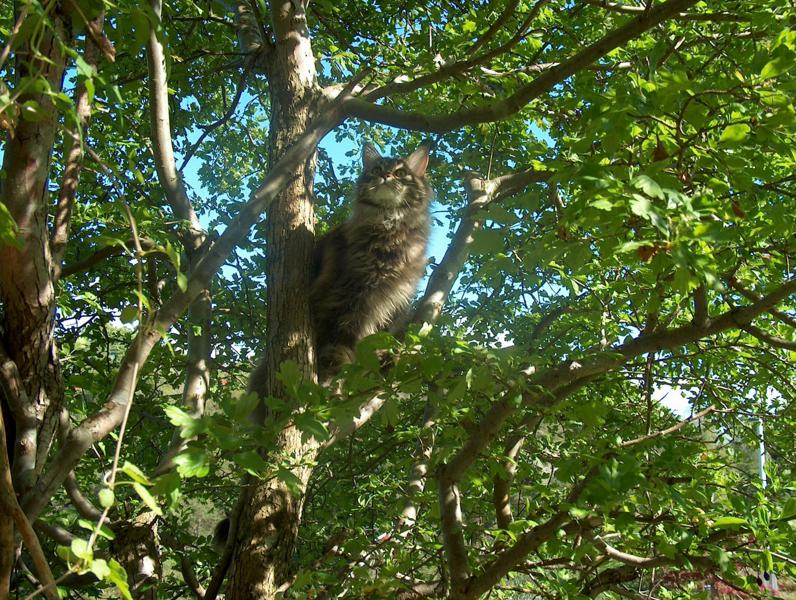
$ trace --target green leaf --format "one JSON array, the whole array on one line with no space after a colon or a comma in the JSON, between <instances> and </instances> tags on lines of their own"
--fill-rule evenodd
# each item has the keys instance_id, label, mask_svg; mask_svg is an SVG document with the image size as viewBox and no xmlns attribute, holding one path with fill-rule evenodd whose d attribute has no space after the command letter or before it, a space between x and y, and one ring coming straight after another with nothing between
<instances>
[{"instance_id":1,"label":"green leaf","mask_svg":"<svg viewBox=\"0 0 796 600\"><path fill-rule=\"evenodd\" d=\"M277 377L288 390L295 391L299 383L302 379L302 373L295 361L291 360L286 360L282 362Z\"/></svg>"},{"instance_id":2,"label":"green leaf","mask_svg":"<svg viewBox=\"0 0 796 600\"><path fill-rule=\"evenodd\" d=\"M293 494L300 494L303 486L301 481L293 472L288 469L282 467L278 469L276 476L278 479L285 483Z\"/></svg>"},{"instance_id":3,"label":"green leaf","mask_svg":"<svg viewBox=\"0 0 796 600\"><path fill-rule=\"evenodd\" d=\"M110 571L106 579L115 585L124 599L125 600L133 600L129 590L126 571L124 569L116 560L111 559L108 564Z\"/></svg>"},{"instance_id":4,"label":"green leaf","mask_svg":"<svg viewBox=\"0 0 796 600\"><path fill-rule=\"evenodd\" d=\"M22 118L26 121L34 123L41 122L50 117L49 112L42 107L36 100L28 100L22 104L20 111Z\"/></svg>"},{"instance_id":5,"label":"green leaf","mask_svg":"<svg viewBox=\"0 0 796 600\"><path fill-rule=\"evenodd\" d=\"M17 226L11 214L5 204L0 200L0 245L11 245L21 249L21 244L17 239Z\"/></svg>"},{"instance_id":6,"label":"green leaf","mask_svg":"<svg viewBox=\"0 0 796 600\"><path fill-rule=\"evenodd\" d=\"M80 538L72 540L70 547L73 554L80 559L89 562L93 559L93 552L89 546L87 540L79 539Z\"/></svg>"},{"instance_id":7,"label":"green leaf","mask_svg":"<svg viewBox=\"0 0 796 600\"><path fill-rule=\"evenodd\" d=\"M158 515L162 515L162 511L155 500L146 487L145 487L138 482L133 483L133 487L136 492L146 505L154 512Z\"/></svg>"},{"instance_id":8,"label":"green leaf","mask_svg":"<svg viewBox=\"0 0 796 600\"><path fill-rule=\"evenodd\" d=\"M87 63L82 56L78 54L75 60L75 65L77 69L78 74L83 77L90 79L94 76L94 67Z\"/></svg>"},{"instance_id":9,"label":"green leaf","mask_svg":"<svg viewBox=\"0 0 796 600\"><path fill-rule=\"evenodd\" d=\"M247 392L239 391L233 395L234 408L233 415L236 420L242 421L250 416L257 406L259 402L259 395L255 392Z\"/></svg>"},{"instance_id":10,"label":"green leaf","mask_svg":"<svg viewBox=\"0 0 796 600\"><path fill-rule=\"evenodd\" d=\"M470 249L471 253L476 254L491 254L504 251L505 245L504 236L502 231L497 229L482 229L474 233Z\"/></svg>"},{"instance_id":11,"label":"green leaf","mask_svg":"<svg viewBox=\"0 0 796 600\"><path fill-rule=\"evenodd\" d=\"M761 78L766 79L774 78L790 70L796 63L796 55L792 51L787 53L783 53L766 63L760 73Z\"/></svg>"},{"instance_id":12,"label":"green leaf","mask_svg":"<svg viewBox=\"0 0 796 600\"><path fill-rule=\"evenodd\" d=\"M98 558L92 561L90 569L92 573L96 576L98 580L102 581L108 578L111 574L111 570L106 561Z\"/></svg>"},{"instance_id":13,"label":"green leaf","mask_svg":"<svg viewBox=\"0 0 796 600\"><path fill-rule=\"evenodd\" d=\"M185 274L181 272L177 272L177 284L179 289L183 292L187 291L188 284L188 280Z\"/></svg>"},{"instance_id":14,"label":"green leaf","mask_svg":"<svg viewBox=\"0 0 796 600\"><path fill-rule=\"evenodd\" d=\"M299 430L302 432L302 441L305 442L312 438L318 442L322 442L329 438L329 434L324 424L316 418L311 413L301 413L294 416L294 421Z\"/></svg>"},{"instance_id":15,"label":"green leaf","mask_svg":"<svg viewBox=\"0 0 796 600\"><path fill-rule=\"evenodd\" d=\"M261 477L268 471L269 465L258 452L252 450L233 455L232 458L233 462L244 468L247 472L256 477Z\"/></svg>"},{"instance_id":16,"label":"green leaf","mask_svg":"<svg viewBox=\"0 0 796 600\"><path fill-rule=\"evenodd\" d=\"M111 540L115 539L115 533L106 525L104 523L98 531L99 535L107 539ZM93 531L95 530L96 524L86 519L80 518L78 521L79 526L86 530Z\"/></svg>"},{"instance_id":17,"label":"green leaf","mask_svg":"<svg viewBox=\"0 0 796 600\"><path fill-rule=\"evenodd\" d=\"M744 123L737 123L729 126L725 128L720 137L719 142L738 143L743 141L747 138L750 131L750 126Z\"/></svg>"},{"instance_id":18,"label":"green leaf","mask_svg":"<svg viewBox=\"0 0 796 600\"><path fill-rule=\"evenodd\" d=\"M174 507L178 501L180 496L180 488L181 478L177 472L172 471L157 477L149 490L152 495L166 498L170 509Z\"/></svg>"},{"instance_id":19,"label":"green leaf","mask_svg":"<svg viewBox=\"0 0 796 600\"><path fill-rule=\"evenodd\" d=\"M783 508L781 513L778 519L782 521L786 521L793 520L796 516L796 497L790 497Z\"/></svg>"},{"instance_id":20,"label":"green leaf","mask_svg":"<svg viewBox=\"0 0 796 600\"><path fill-rule=\"evenodd\" d=\"M611 211L614 207L613 203L608 200L604 198L601 198L591 202L589 205L600 210L607 211Z\"/></svg>"},{"instance_id":21,"label":"green leaf","mask_svg":"<svg viewBox=\"0 0 796 600\"><path fill-rule=\"evenodd\" d=\"M189 447L174 458L174 462L178 465L177 471L184 478L194 477L204 478L209 472L209 461L205 450L194 447Z\"/></svg>"},{"instance_id":22,"label":"green leaf","mask_svg":"<svg viewBox=\"0 0 796 600\"><path fill-rule=\"evenodd\" d=\"M151 485L151 481L149 479L138 467L131 463L126 461L123 465L120 470L133 480L140 484Z\"/></svg>"},{"instance_id":23,"label":"green leaf","mask_svg":"<svg viewBox=\"0 0 796 600\"><path fill-rule=\"evenodd\" d=\"M729 517L722 517L715 520L712 524L712 529L723 529L739 527L744 526L748 526L749 524L747 520L742 518L727 516Z\"/></svg>"},{"instance_id":24,"label":"green leaf","mask_svg":"<svg viewBox=\"0 0 796 600\"><path fill-rule=\"evenodd\" d=\"M173 405L167 405L163 409L170 423L176 427L187 427L196 419L180 408Z\"/></svg>"},{"instance_id":25,"label":"green leaf","mask_svg":"<svg viewBox=\"0 0 796 600\"><path fill-rule=\"evenodd\" d=\"M659 184L648 176L643 174L637 176L631 181L631 185L636 188L641 190L646 194L651 197L663 199L665 196L663 191Z\"/></svg>"}]
</instances>

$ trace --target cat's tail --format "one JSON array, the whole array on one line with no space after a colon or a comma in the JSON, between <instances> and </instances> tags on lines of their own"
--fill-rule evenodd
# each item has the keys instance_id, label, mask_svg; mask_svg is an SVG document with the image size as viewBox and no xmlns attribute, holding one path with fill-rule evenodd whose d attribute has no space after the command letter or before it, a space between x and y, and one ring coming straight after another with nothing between
<instances>
[{"instance_id":1,"label":"cat's tail","mask_svg":"<svg viewBox=\"0 0 796 600\"><path fill-rule=\"evenodd\" d=\"M227 544L229 539L231 524L229 516L218 523L214 529L213 538L213 545L219 552L223 551Z\"/></svg>"}]
</instances>

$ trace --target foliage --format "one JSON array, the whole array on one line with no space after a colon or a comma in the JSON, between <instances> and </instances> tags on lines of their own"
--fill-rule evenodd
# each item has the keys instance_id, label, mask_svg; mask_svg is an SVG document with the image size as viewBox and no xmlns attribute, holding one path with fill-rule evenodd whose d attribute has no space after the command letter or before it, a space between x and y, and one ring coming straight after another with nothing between
<instances>
[{"instance_id":1,"label":"foliage","mask_svg":"<svg viewBox=\"0 0 796 600\"><path fill-rule=\"evenodd\" d=\"M280 480L296 495L302 492L301 467L312 466L286 597L396 597L418 583L432 584L427 596L451 591L450 535L465 541L469 576L488 575L510 548L530 548L495 581L493 597L620 597L635 589L670 598L699 598L699 590L662 579L659 572L708 571L747 591L756 587L748 575L764 570L796 577L796 501L792 367L796 344L793 291L748 322L713 330L706 326L792 281L796 221L794 177L796 170L796 13L777 1L689 5L690 18L668 18L558 82L507 117L423 134L423 127L392 127L388 118L348 119L327 136L318 154L315 193L318 232L344 217L365 138L396 154L431 142L436 230L431 252L437 265L469 207L462 179L471 170L494 182L530 168L545 175L491 199L441 316L432 327L411 324L405 336L380 334L364 341L335 389L306 381L295 363L282 365L283 397L264 400L272 417L263 426L250 419L258 398L246 393L246 379L266 344L265 227L255 225L212 280L212 322L176 321L142 365L118 458L118 430L93 444L75 469L77 487L110 519L88 519L59 491L39 520L72 535L70 544L40 536L54 574L93 572L88 596L113 585L127 598L130 572L116 535L143 513L158 513L159 597L189 596L185 562L200 582L209 582L219 558L211 543L213 525L234 505L244 473L261 481ZM228 229L274 163L269 151L273 113L268 74L240 50L235 14L221 1L172 0L165 5L161 25L152 10L137 2L106 3L105 33L117 56L94 67L83 60L87 20L98 15L102 2L77 0L76 38L59 38L68 59L64 91L49 89L45 78L19 72L11 58L2 65L0 124L10 137L19 124L55 115L58 131L50 165L47 200L54 207L77 115L74 97L80 83L91 90L91 123L80 134L86 149L57 296L54 331L69 422L73 428L104 408L137 330L188 288L191 259L183 236L189 225L175 216L157 173L150 132L146 45L152 26L167 49L171 137L190 200L211 242ZM486 62L380 101L378 107L441 117L499 102L636 16L597 2L377 2L316 0L306 8L320 86L340 85L369 66L363 83L388 86L443 70L500 45L513 44ZM204 412L182 404L182 387L194 337L211 339L209 391ZM463 520L453 532L443 528L445 469L481 439L457 483ZM51 2L29 2L30 14L13 38L12 55L51 26ZM330 444L313 460L272 449L287 426L296 426L304 444ZM383 401L374 419L343 440L333 438L335 427L351 422L376 390ZM704 418L686 425L660 401L665 391L685 396L692 414L707 409ZM769 456L767 489L759 483L755 457L761 418ZM0 202L0 245L18 245L18 227ZM508 484L509 523L495 516L500 483ZM413 496L407 492L408 477L419 463L429 473ZM184 442L171 470L160 470L175 434ZM16 18L6 3L0 11L2 37L9 40ZM658 334L662 342L637 352L634 340ZM257 2L262 25L269 27L271 7ZM400 520L408 501L417 509L416 521ZM507 19L492 37L490 27L506 9ZM51 101L25 100L32 89ZM18 578L21 593L34 591L24 578ZM496 406L504 417L489 430Z\"/></svg>"}]
</instances>

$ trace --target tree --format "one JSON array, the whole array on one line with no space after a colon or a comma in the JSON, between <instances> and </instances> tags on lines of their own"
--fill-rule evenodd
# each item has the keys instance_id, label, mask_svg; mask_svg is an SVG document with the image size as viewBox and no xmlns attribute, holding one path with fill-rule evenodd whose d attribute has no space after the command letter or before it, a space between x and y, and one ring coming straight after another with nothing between
<instances>
[{"instance_id":1,"label":"tree","mask_svg":"<svg viewBox=\"0 0 796 600\"><path fill-rule=\"evenodd\" d=\"M386 597L639 597L640 591L695 598L697 584L669 575L695 570L751 591L754 570L793 570L796 550L791 362L796 345L793 266L796 14L779 2L567 2L550 0L461 3L287 1L104 3L97 0L21 0L2 9L0 124L5 131L0 212L0 384L3 448L0 529L0 597L12 589L56 597L53 580L65 589L116 586L124 597L215 597L225 585L227 598ZM307 294L313 237L344 217L363 139L400 154L425 141L433 145L431 171L448 250L438 245L419 299L402 327L366 339L333 386L318 386ZM772 457L767 490L747 466L760 418ZM220 556L210 546L212 520L231 510L231 541ZM260 359L270 367L267 396L244 394L246 376ZM675 416L657 400L669 388L690 399L691 416ZM261 423L249 418L259 402L268 410Z\"/></svg>"}]
</instances>

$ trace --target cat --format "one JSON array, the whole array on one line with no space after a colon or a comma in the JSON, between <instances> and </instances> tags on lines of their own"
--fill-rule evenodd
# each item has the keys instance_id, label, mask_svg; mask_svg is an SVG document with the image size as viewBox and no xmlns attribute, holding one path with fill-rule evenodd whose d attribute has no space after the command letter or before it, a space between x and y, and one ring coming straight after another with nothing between
<instances>
[{"instance_id":1,"label":"cat","mask_svg":"<svg viewBox=\"0 0 796 600\"><path fill-rule=\"evenodd\" d=\"M345 222L333 228L317 241L314 254L310 304L315 326L319 374L329 374L353 359L356 344L364 337L385 329L408 307L425 269L430 226L430 203L432 191L426 179L429 154L427 147L422 146L405 158L383 158L371 144L365 144L362 153L362 172L357 181L351 216Z\"/></svg>"},{"instance_id":2,"label":"cat","mask_svg":"<svg viewBox=\"0 0 796 600\"><path fill-rule=\"evenodd\" d=\"M319 378L323 382L353 359L356 345L362 338L387 328L409 305L426 267L426 252L430 230L430 205L432 191L426 177L430 150L423 145L405 158L383 158L373 145L366 143L362 152L362 172L358 179L350 217L318 239L314 248L310 292L310 309L313 317ZM230 532L230 519L225 519L216 526L213 544L220 550L225 546ZM250 377L249 391L260 392L264 389L267 373L262 362ZM264 413L257 410L253 419L261 423Z\"/></svg>"},{"instance_id":3,"label":"cat","mask_svg":"<svg viewBox=\"0 0 796 600\"><path fill-rule=\"evenodd\" d=\"M430 229L430 201L433 193L426 179L429 154L428 147L422 146L405 158L383 158L372 144L365 143L362 153L362 172L357 181L351 214L347 220L316 240L313 256L310 292L310 305L315 331L315 344L319 376L323 381L353 359L356 345L362 338L387 328L409 305L426 265L426 252ZM253 373L249 383L249 390L259 392L265 388L266 368L262 362Z\"/></svg>"}]
</instances>

